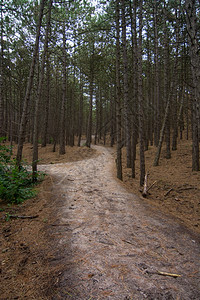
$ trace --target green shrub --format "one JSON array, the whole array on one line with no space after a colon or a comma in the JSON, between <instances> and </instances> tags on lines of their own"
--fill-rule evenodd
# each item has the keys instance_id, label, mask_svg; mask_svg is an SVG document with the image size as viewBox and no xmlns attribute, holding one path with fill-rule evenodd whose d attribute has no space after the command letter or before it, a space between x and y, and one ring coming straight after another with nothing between
<instances>
[{"instance_id":1,"label":"green shrub","mask_svg":"<svg viewBox=\"0 0 200 300\"><path fill-rule=\"evenodd\" d=\"M1 138L0 141L0 198L10 203L15 203L19 204L25 200L35 196L37 192L32 189L34 185L32 181L32 172L28 171L26 167L21 166L20 169L17 165L15 160L11 156L12 152L9 146L1 144L1 143L4 138Z\"/></svg>"}]
</instances>

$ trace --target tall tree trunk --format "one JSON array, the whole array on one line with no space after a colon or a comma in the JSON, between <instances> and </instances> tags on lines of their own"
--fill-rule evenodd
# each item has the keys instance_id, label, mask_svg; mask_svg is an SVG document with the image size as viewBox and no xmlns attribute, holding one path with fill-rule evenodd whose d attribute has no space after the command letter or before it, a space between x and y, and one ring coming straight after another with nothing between
<instances>
[{"instance_id":1,"label":"tall tree trunk","mask_svg":"<svg viewBox=\"0 0 200 300\"><path fill-rule=\"evenodd\" d=\"M60 125L60 142L59 153L60 155L64 155L65 153L65 120L66 102L66 88L67 90L66 83L66 43L66 34L65 21L63 21L63 26L62 30L63 36L63 45L62 49L63 51L62 74L62 101L61 106Z\"/></svg>"},{"instance_id":2,"label":"tall tree trunk","mask_svg":"<svg viewBox=\"0 0 200 300\"><path fill-rule=\"evenodd\" d=\"M83 83L82 74L81 72L80 79L80 88L79 105L79 112L78 129L78 147L80 147L81 143L82 132L83 120Z\"/></svg>"},{"instance_id":3,"label":"tall tree trunk","mask_svg":"<svg viewBox=\"0 0 200 300\"><path fill-rule=\"evenodd\" d=\"M172 118L173 122L172 124L173 128L172 145L172 151L176 151L178 149L177 148L178 128L181 114L183 107L184 98L185 88L183 83L186 82L185 73L184 75L186 68L186 62L182 60L181 65L181 75L179 75L179 79L181 87L182 88L178 91L177 91L175 96L174 103L172 111ZM180 43L180 33L179 26L180 28L180 23L177 21L175 26L176 38L176 42L179 43ZM176 7L175 12L176 16L176 20L179 20L181 19L181 10L179 7L179 11ZM179 114L177 116L178 108L178 104L177 99L181 99L181 102L179 110ZM184 53L186 57L185 50L185 42L184 44ZM178 54L178 47L177 49L176 58Z\"/></svg>"},{"instance_id":4,"label":"tall tree trunk","mask_svg":"<svg viewBox=\"0 0 200 300\"><path fill-rule=\"evenodd\" d=\"M158 145L160 133L160 110L159 91L159 84L158 57L158 41L157 14L157 0L154 0L154 8L153 12L154 26L154 63L155 67L154 70L155 86L154 93L154 110L155 114L154 125L154 143L157 147Z\"/></svg>"},{"instance_id":5,"label":"tall tree trunk","mask_svg":"<svg viewBox=\"0 0 200 300\"><path fill-rule=\"evenodd\" d=\"M90 84L89 91L90 89L89 95L90 93L89 109L89 113L88 122L87 131L86 146L89 147L91 146L92 138L92 117L93 101L93 82L94 78L92 77L94 77L92 63L91 61L90 74Z\"/></svg>"},{"instance_id":6,"label":"tall tree trunk","mask_svg":"<svg viewBox=\"0 0 200 300\"><path fill-rule=\"evenodd\" d=\"M100 103L100 88L99 85L96 91L96 121L95 136L94 144L96 145L98 140L99 143L99 127L100 121L99 123L100 118L99 105L100 107L99 101Z\"/></svg>"},{"instance_id":7,"label":"tall tree trunk","mask_svg":"<svg viewBox=\"0 0 200 300\"><path fill-rule=\"evenodd\" d=\"M153 166L157 166L159 165L159 161L162 147L162 145L164 137L165 129L168 116L169 112L171 99L176 82L175 77L176 72L177 60L174 66L173 77L172 76L171 84L167 100L164 117L163 120L161 129L159 141L156 153L154 160Z\"/></svg>"},{"instance_id":8,"label":"tall tree trunk","mask_svg":"<svg viewBox=\"0 0 200 300\"><path fill-rule=\"evenodd\" d=\"M170 102L170 98L168 98L167 104L165 109L165 113L162 126L160 134L160 137L157 149L156 155L154 160L154 164L152 165L157 166L159 165L159 161L161 152L162 146L164 135L165 128L167 119L169 112Z\"/></svg>"},{"instance_id":9,"label":"tall tree trunk","mask_svg":"<svg viewBox=\"0 0 200 300\"><path fill-rule=\"evenodd\" d=\"M166 4L165 0L164 1L164 94L164 101L165 105L167 101L167 96L169 92L168 87L169 65L168 54L169 53L168 48L168 43L167 24L167 17ZM171 158L170 143L170 122L169 113L166 120L165 132L166 146L166 158L169 159Z\"/></svg>"},{"instance_id":10,"label":"tall tree trunk","mask_svg":"<svg viewBox=\"0 0 200 300\"><path fill-rule=\"evenodd\" d=\"M102 101L103 103L102 98L102 90L100 85L99 87L99 140L103 139L102 138L102 132L103 124L102 126L103 122L103 114Z\"/></svg>"},{"instance_id":11,"label":"tall tree trunk","mask_svg":"<svg viewBox=\"0 0 200 300\"><path fill-rule=\"evenodd\" d=\"M45 104L45 111L43 127L42 145L42 147L46 147L47 141L47 136L48 124L49 114L50 96L50 61L49 52L47 48L46 62L47 66L46 69L46 81L47 79L46 86L46 90L47 94Z\"/></svg>"},{"instance_id":12,"label":"tall tree trunk","mask_svg":"<svg viewBox=\"0 0 200 300\"><path fill-rule=\"evenodd\" d=\"M1 25L0 23L1 29L0 27L1 33L1 39L0 44L1 48L0 53L0 137L4 136L3 123L3 61L4 51L4 47L3 42L4 44L3 37L3 17L2 0L0 4L1 16Z\"/></svg>"},{"instance_id":13,"label":"tall tree trunk","mask_svg":"<svg viewBox=\"0 0 200 300\"><path fill-rule=\"evenodd\" d=\"M132 10L131 0L130 3L130 7L131 27L132 47L132 73L133 71L132 80L133 91L132 110L131 109L132 117L132 156L131 154L132 160L132 166L131 164L132 172L132 178L135 178L135 167L136 153L136 149L138 134L138 117L137 119L138 105L137 101L138 99L138 79L136 75L137 73L138 75L138 68L137 47L137 30L136 19L137 17L136 0L134 0L133 3L133 13Z\"/></svg>"},{"instance_id":14,"label":"tall tree trunk","mask_svg":"<svg viewBox=\"0 0 200 300\"><path fill-rule=\"evenodd\" d=\"M41 0L40 5L40 10L38 22L37 29L35 44L34 49L31 66L27 86L26 93L23 106L23 110L20 124L18 141L17 156L16 158L18 166L20 166L22 157L24 138L25 138L25 134L27 119L27 110L30 99L31 90L32 90L34 74L39 45L40 33L44 9L44 7L46 0Z\"/></svg>"},{"instance_id":15,"label":"tall tree trunk","mask_svg":"<svg viewBox=\"0 0 200 300\"><path fill-rule=\"evenodd\" d=\"M145 165L144 146L144 129L143 110L143 103L142 84L142 39L143 19L142 13L143 7L143 1L141 0L139 6L139 33L138 52L138 98L139 126L139 133L140 153L140 184L142 187L144 183L145 173Z\"/></svg>"},{"instance_id":16,"label":"tall tree trunk","mask_svg":"<svg viewBox=\"0 0 200 300\"><path fill-rule=\"evenodd\" d=\"M121 131L121 114L120 87L120 35L119 16L119 0L116 0L115 4L116 6L116 120L117 140L117 157L116 161L117 169L117 178L121 180L123 179L122 172L122 153L121 148L122 150Z\"/></svg>"},{"instance_id":17,"label":"tall tree trunk","mask_svg":"<svg viewBox=\"0 0 200 300\"><path fill-rule=\"evenodd\" d=\"M197 32L198 30L196 12L196 0L186 0L185 3L186 16L188 36L189 42L190 53L191 65L192 74L193 88L192 111L192 122L193 120L192 129L192 137L193 141L192 154L192 171L199 171L199 148L200 130L199 125L200 127L200 112L199 108L200 102L200 84L199 86L200 78L200 63L199 48L199 44L197 39L198 35Z\"/></svg>"},{"instance_id":18,"label":"tall tree trunk","mask_svg":"<svg viewBox=\"0 0 200 300\"><path fill-rule=\"evenodd\" d=\"M126 152L127 164L127 168L131 168L131 131L130 124L131 126L130 117L130 108L128 88L128 65L127 50L126 31L126 26L125 7L125 0L122 0L122 35L123 65L123 76L124 84L123 82L124 92L124 118L125 130Z\"/></svg>"},{"instance_id":19,"label":"tall tree trunk","mask_svg":"<svg viewBox=\"0 0 200 300\"><path fill-rule=\"evenodd\" d=\"M33 128L33 148L32 167L32 177L33 181L37 181L37 172L38 152L38 128L39 110L39 106L41 98L42 88L43 86L44 72L46 55L48 46L49 35L51 16L52 0L50 0L48 9L49 9L48 13L46 29L44 45L44 48L42 57L41 68L37 93L37 97L35 103L34 121Z\"/></svg>"},{"instance_id":20,"label":"tall tree trunk","mask_svg":"<svg viewBox=\"0 0 200 300\"><path fill-rule=\"evenodd\" d=\"M114 129L115 112L114 103L114 96L112 92L112 89L110 89L110 145L112 148L115 142Z\"/></svg>"}]
</instances>

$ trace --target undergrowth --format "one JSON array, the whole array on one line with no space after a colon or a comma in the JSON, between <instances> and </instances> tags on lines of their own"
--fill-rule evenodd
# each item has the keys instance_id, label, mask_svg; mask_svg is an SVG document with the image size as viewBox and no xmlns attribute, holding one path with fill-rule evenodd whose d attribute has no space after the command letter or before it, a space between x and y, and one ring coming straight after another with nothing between
<instances>
[{"instance_id":1,"label":"undergrowth","mask_svg":"<svg viewBox=\"0 0 200 300\"><path fill-rule=\"evenodd\" d=\"M27 169L27 166L22 166L18 167L16 161L12 156L12 148L1 143L6 139L4 138L0 138L0 199L4 200L9 203L13 203L17 204L21 203L25 200L36 196L36 192L34 188L35 183L33 183L32 178L32 172ZM44 175L37 172L37 182L43 179Z\"/></svg>"}]
</instances>

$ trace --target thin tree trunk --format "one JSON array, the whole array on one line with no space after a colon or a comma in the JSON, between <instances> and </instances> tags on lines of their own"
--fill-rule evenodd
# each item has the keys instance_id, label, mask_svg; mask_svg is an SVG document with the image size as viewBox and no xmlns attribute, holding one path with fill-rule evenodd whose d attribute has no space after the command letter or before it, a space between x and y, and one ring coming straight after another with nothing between
<instances>
[{"instance_id":1,"label":"thin tree trunk","mask_svg":"<svg viewBox=\"0 0 200 300\"><path fill-rule=\"evenodd\" d=\"M177 148L178 128L181 114L183 107L184 98L185 88L183 84L185 77L186 64L185 61L182 61L181 64L181 74L179 78L181 86L181 88L179 92L178 90L175 96L172 114L173 115L172 119L173 119L173 127L172 146L172 151L176 151L178 149ZM179 29L180 25L178 21L176 23L175 29L176 35L176 42L179 43L180 43L180 31ZM176 21L177 20L180 20L181 12L180 7L178 11L177 7L175 10L176 17ZM181 102L178 115L177 117L178 104L177 102L178 96L180 100L181 98ZM178 48L177 48L176 52L176 58L178 54ZM185 50L185 44L184 46L184 52Z\"/></svg>"},{"instance_id":2,"label":"thin tree trunk","mask_svg":"<svg viewBox=\"0 0 200 300\"><path fill-rule=\"evenodd\" d=\"M132 14L131 0L130 2L130 6L131 26L132 46L132 64L133 74L132 78L133 88L133 105L132 103L133 108L131 112L132 114L132 163L132 167L131 165L132 171L132 178L135 178L135 168L136 152L136 148L138 135L137 131L138 127L137 113L138 109L138 102L137 104L138 96L138 79L136 75L137 73L138 75L138 71L137 44L137 30L136 19L137 15L136 10L136 0L134 0L133 3L133 12Z\"/></svg>"},{"instance_id":3,"label":"thin tree trunk","mask_svg":"<svg viewBox=\"0 0 200 300\"><path fill-rule=\"evenodd\" d=\"M154 101L154 110L155 114L154 125L154 143L157 147L158 146L160 131L160 111L159 92L159 83L158 64L158 38L157 19L157 0L154 0L154 10L153 14L154 22L154 61L155 68L154 73L155 82Z\"/></svg>"},{"instance_id":4,"label":"thin tree trunk","mask_svg":"<svg viewBox=\"0 0 200 300\"><path fill-rule=\"evenodd\" d=\"M168 117L170 105L171 99L173 93L174 87L176 83L175 78L175 73L177 62L177 60L174 66L173 79L172 77L171 85L169 93L165 110L165 112L162 125L160 134L159 143L158 145L156 154L154 160L153 166L157 166L159 165L159 161L161 152L162 145L164 137L166 122Z\"/></svg>"},{"instance_id":5,"label":"thin tree trunk","mask_svg":"<svg viewBox=\"0 0 200 300\"><path fill-rule=\"evenodd\" d=\"M62 74L63 78L62 85L62 100L61 107L60 126L60 142L59 153L60 155L64 155L65 153L65 120L66 102L66 88L67 90L66 83L66 34L65 29L66 31L65 25L65 21L63 21L63 49L62 47L63 53L63 60L62 67L63 69Z\"/></svg>"},{"instance_id":6,"label":"thin tree trunk","mask_svg":"<svg viewBox=\"0 0 200 300\"><path fill-rule=\"evenodd\" d=\"M142 88L142 35L143 21L142 17L143 1L141 0L139 5L139 33L138 52L138 102L139 122L139 132L140 152L140 184L142 187L144 183L145 173L145 164L144 145L144 126L143 121L144 123L143 116L143 106L142 99L143 101Z\"/></svg>"},{"instance_id":7,"label":"thin tree trunk","mask_svg":"<svg viewBox=\"0 0 200 300\"><path fill-rule=\"evenodd\" d=\"M4 54L3 43L3 15L2 4L2 0L0 4L1 14L1 40L0 44L1 48L0 55L0 137L4 136L3 123L3 58Z\"/></svg>"},{"instance_id":8,"label":"thin tree trunk","mask_svg":"<svg viewBox=\"0 0 200 300\"><path fill-rule=\"evenodd\" d=\"M200 122L200 111L199 107L200 101L200 88L199 84L200 80L200 63L199 48L199 44L197 38L198 34L197 33L198 28L197 24L196 9L196 0L186 0L185 3L186 16L188 36L189 42L190 53L193 87L192 112L192 137L193 141L192 154L192 171L199 171L199 148L200 130L199 126Z\"/></svg>"},{"instance_id":9,"label":"thin tree trunk","mask_svg":"<svg viewBox=\"0 0 200 300\"><path fill-rule=\"evenodd\" d=\"M23 110L20 124L18 141L17 156L16 158L18 166L20 166L22 158L23 146L25 135L26 126L27 120L27 110L30 99L31 90L32 90L34 74L39 45L40 33L44 9L44 5L46 1L47 0L41 0L40 6L40 10L38 22L37 29L35 44L32 60L27 86L26 93L23 106Z\"/></svg>"},{"instance_id":10,"label":"thin tree trunk","mask_svg":"<svg viewBox=\"0 0 200 300\"><path fill-rule=\"evenodd\" d=\"M121 180L123 179L122 172L122 153L121 148L122 150L121 131L121 113L120 94L120 74L119 76L120 70L120 35L119 16L119 0L116 0L116 4L115 2L116 8L116 120L117 140L117 157L116 161L117 169L117 178Z\"/></svg>"},{"instance_id":11,"label":"thin tree trunk","mask_svg":"<svg viewBox=\"0 0 200 300\"><path fill-rule=\"evenodd\" d=\"M82 132L83 120L83 85L82 74L81 72L80 81L80 91L79 106L79 122L78 137L78 147L80 147L81 143Z\"/></svg>"},{"instance_id":12,"label":"thin tree trunk","mask_svg":"<svg viewBox=\"0 0 200 300\"><path fill-rule=\"evenodd\" d=\"M96 146L97 142L98 140L99 142L99 118L100 120L99 113L99 91L100 87L98 86L96 93L96 123L95 134L95 138L94 143Z\"/></svg>"},{"instance_id":13,"label":"thin tree trunk","mask_svg":"<svg viewBox=\"0 0 200 300\"><path fill-rule=\"evenodd\" d=\"M127 50L126 31L126 26L125 7L125 0L122 0L122 38L123 58L123 66L124 94L124 118L125 130L126 152L127 164L127 168L131 168L131 141L130 124L131 126L129 113L130 113L129 97L128 90L128 65Z\"/></svg>"},{"instance_id":14,"label":"thin tree trunk","mask_svg":"<svg viewBox=\"0 0 200 300\"><path fill-rule=\"evenodd\" d=\"M114 132L114 114L115 116L114 107L114 101L113 97L112 90L110 90L110 121L111 119L110 124L111 124L110 129L110 138L111 138L110 142L110 146L113 147L115 141Z\"/></svg>"},{"instance_id":15,"label":"thin tree trunk","mask_svg":"<svg viewBox=\"0 0 200 300\"><path fill-rule=\"evenodd\" d=\"M33 181L37 181L37 172L38 152L38 129L39 109L39 105L40 103L42 90L43 84L44 75L45 61L48 45L49 35L51 16L52 0L50 0L48 9L49 9L48 13L46 29L43 54L42 56L41 69L41 70L39 78L39 82L38 87L37 96L35 104L34 121L33 128L33 148L32 167L32 177Z\"/></svg>"},{"instance_id":16,"label":"thin tree trunk","mask_svg":"<svg viewBox=\"0 0 200 300\"><path fill-rule=\"evenodd\" d=\"M47 79L46 88L47 94L45 104L45 112L43 128L42 146L42 147L46 147L47 141L47 135L48 125L49 113L50 95L50 63L49 52L47 48L47 57L46 61L47 65L46 75Z\"/></svg>"},{"instance_id":17,"label":"thin tree trunk","mask_svg":"<svg viewBox=\"0 0 200 300\"><path fill-rule=\"evenodd\" d=\"M178 131L178 127L180 122L183 109L184 97L183 92L184 94L184 88L181 94L181 102L178 114L178 117L176 113L175 115L177 118L173 121L175 122L174 126L174 130L172 142L172 149L173 151L177 150L177 143Z\"/></svg>"},{"instance_id":18,"label":"thin tree trunk","mask_svg":"<svg viewBox=\"0 0 200 300\"><path fill-rule=\"evenodd\" d=\"M177 40L176 51L176 53L175 60L173 68L171 81L167 99L166 98L166 103L165 112L161 128L159 141L156 154L154 160L153 166L158 166L159 164L160 155L165 132L167 121L170 109L171 100L173 93L175 85L176 87L177 81L177 72L178 56L178 52L179 44Z\"/></svg>"},{"instance_id":19,"label":"thin tree trunk","mask_svg":"<svg viewBox=\"0 0 200 300\"><path fill-rule=\"evenodd\" d=\"M168 48L168 43L167 24L167 18L166 3L164 0L164 103L166 104L168 92L168 79L169 73ZM165 128L165 132L166 148L166 158L169 159L171 158L170 143L170 122L169 113L167 116Z\"/></svg>"},{"instance_id":20,"label":"thin tree trunk","mask_svg":"<svg viewBox=\"0 0 200 300\"><path fill-rule=\"evenodd\" d=\"M167 119L169 111L170 103L170 98L168 98L167 104L166 106L165 113L162 126L160 134L160 137L158 145L156 154L153 165L156 166L160 165L159 164L159 161L161 152L162 144L164 137L164 133Z\"/></svg>"},{"instance_id":21,"label":"thin tree trunk","mask_svg":"<svg viewBox=\"0 0 200 300\"><path fill-rule=\"evenodd\" d=\"M89 111L88 124L87 129L87 133L86 146L89 147L91 146L92 138L92 117L93 101L93 69L91 66L90 75L90 94Z\"/></svg>"}]
</instances>

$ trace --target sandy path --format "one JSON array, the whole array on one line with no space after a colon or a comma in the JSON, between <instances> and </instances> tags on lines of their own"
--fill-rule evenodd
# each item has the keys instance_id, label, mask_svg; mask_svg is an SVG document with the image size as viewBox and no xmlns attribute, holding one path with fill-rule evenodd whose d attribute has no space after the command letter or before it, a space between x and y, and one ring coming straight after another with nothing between
<instances>
[{"instance_id":1,"label":"sandy path","mask_svg":"<svg viewBox=\"0 0 200 300\"><path fill-rule=\"evenodd\" d=\"M111 169L114 162L109 150L102 147L96 147L101 153L97 158L71 163L44 166L40 167L57 179L54 188L55 197L60 199L60 204L57 208L59 217L53 233L57 237L57 241L64 251L58 259L63 263L64 269L58 280L59 290L52 299L74 299L78 300L101 299L153 299L189 299L200 299L200 279L200 265L199 258L200 250L199 237L192 234L173 220L154 211L134 195L127 192L112 176ZM177 278L158 275L156 271L180 274L182 276Z\"/></svg>"}]
</instances>

